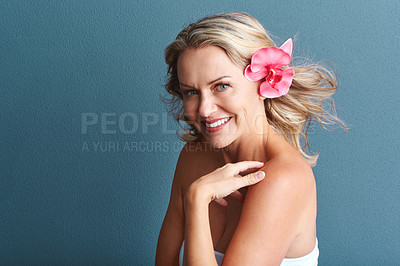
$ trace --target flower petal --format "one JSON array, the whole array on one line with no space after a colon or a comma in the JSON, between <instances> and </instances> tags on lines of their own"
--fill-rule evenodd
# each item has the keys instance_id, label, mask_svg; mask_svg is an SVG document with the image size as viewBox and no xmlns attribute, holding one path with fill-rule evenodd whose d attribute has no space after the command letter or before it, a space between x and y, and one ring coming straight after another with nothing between
<instances>
[{"instance_id":1,"label":"flower petal","mask_svg":"<svg viewBox=\"0 0 400 266\"><path fill-rule=\"evenodd\" d=\"M266 81L262 83L261 83L259 87L259 93L262 97L267 98L275 98L280 96L279 91L275 89Z\"/></svg>"},{"instance_id":2,"label":"flower petal","mask_svg":"<svg viewBox=\"0 0 400 266\"><path fill-rule=\"evenodd\" d=\"M291 56L292 55L292 51L293 43L291 38L289 38L280 48Z\"/></svg>"},{"instance_id":3,"label":"flower petal","mask_svg":"<svg viewBox=\"0 0 400 266\"><path fill-rule=\"evenodd\" d=\"M251 81L258 81L266 77L268 73L268 70L265 68L261 68L259 71L253 72L251 68L251 65L248 65L245 70L245 72L244 74L247 79Z\"/></svg>"},{"instance_id":4,"label":"flower petal","mask_svg":"<svg viewBox=\"0 0 400 266\"><path fill-rule=\"evenodd\" d=\"M280 67L288 65L290 63L291 57L290 55L280 48L276 47L265 47L258 50L257 50L255 54L252 56L251 63L251 71L256 72L263 68L267 67L272 68Z\"/></svg>"},{"instance_id":5,"label":"flower petal","mask_svg":"<svg viewBox=\"0 0 400 266\"><path fill-rule=\"evenodd\" d=\"M274 85L274 89L275 89L279 92L279 96L277 97L287 94L292 83L292 82L294 75L294 70L291 68L286 68L288 69L284 69L280 74L282 75L282 80Z\"/></svg>"}]
</instances>

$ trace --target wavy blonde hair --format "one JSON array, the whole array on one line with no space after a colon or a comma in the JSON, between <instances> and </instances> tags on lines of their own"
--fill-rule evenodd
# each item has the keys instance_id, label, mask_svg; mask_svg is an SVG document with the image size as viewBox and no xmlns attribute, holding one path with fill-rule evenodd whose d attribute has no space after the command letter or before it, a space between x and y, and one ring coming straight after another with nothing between
<instances>
[{"instance_id":1,"label":"wavy blonde hair","mask_svg":"<svg viewBox=\"0 0 400 266\"><path fill-rule=\"evenodd\" d=\"M186 142L193 142L202 140L202 135L191 123L184 114L182 104L182 95L177 74L177 59L182 52L189 47L197 48L212 45L220 47L225 50L231 61L244 69L250 62L252 56L259 48L276 46L260 23L252 17L244 13L227 13L206 17L188 26L181 31L173 42L165 50L165 60L168 67L168 81L165 87L171 98L162 98L168 106L170 112L175 114L175 118L181 126L185 132L179 136ZM291 65L295 73L292 84L288 93L282 97L264 100L265 111L268 122L278 134L285 138L313 167L316 163L319 154L312 153L312 155L305 153L309 147L307 137L308 129L313 118L321 123L324 128L328 125L337 124L346 127L344 123L337 117L334 102L331 96L337 89L337 83L334 74L327 69L317 64L304 63L298 66ZM328 109L323 105L328 102ZM181 121L187 122L182 126ZM304 145L300 145L303 138Z\"/></svg>"}]
</instances>

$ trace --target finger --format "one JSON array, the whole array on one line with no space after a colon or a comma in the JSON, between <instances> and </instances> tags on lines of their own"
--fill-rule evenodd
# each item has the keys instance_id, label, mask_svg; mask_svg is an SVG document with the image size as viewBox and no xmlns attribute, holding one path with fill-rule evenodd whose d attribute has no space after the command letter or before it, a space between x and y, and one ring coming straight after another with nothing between
<instances>
[{"instance_id":1,"label":"finger","mask_svg":"<svg viewBox=\"0 0 400 266\"><path fill-rule=\"evenodd\" d=\"M243 172L249 169L254 168L261 168L264 164L263 162L255 161L244 161L236 163L230 165L229 169L232 169L232 173L233 175L237 175L241 172Z\"/></svg>"},{"instance_id":2,"label":"finger","mask_svg":"<svg viewBox=\"0 0 400 266\"><path fill-rule=\"evenodd\" d=\"M243 178L239 178L240 181L243 186L241 187L243 187L255 184L259 182L264 179L265 175L265 172L263 171L258 171L254 173L252 173L247 175L242 177Z\"/></svg>"},{"instance_id":3,"label":"finger","mask_svg":"<svg viewBox=\"0 0 400 266\"><path fill-rule=\"evenodd\" d=\"M234 192L230 194L231 197L243 203L245 198L244 194L238 191L234 191Z\"/></svg>"},{"instance_id":4,"label":"finger","mask_svg":"<svg viewBox=\"0 0 400 266\"><path fill-rule=\"evenodd\" d=\"M228 202L223 198L218 198L220 199L214 199L215 202L224 207L228 206Z\"/></svg>"}]
</instances>

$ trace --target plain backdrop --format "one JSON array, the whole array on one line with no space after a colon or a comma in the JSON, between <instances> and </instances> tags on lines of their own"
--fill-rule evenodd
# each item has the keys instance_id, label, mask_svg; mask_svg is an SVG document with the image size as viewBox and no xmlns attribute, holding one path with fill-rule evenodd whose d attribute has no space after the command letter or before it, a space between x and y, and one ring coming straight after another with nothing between
<instances>
[{"instance_id":1,"label":"plain backdrop","mask_svg":"<svg viewBox=\"0 0 400 266\"><path fill-rule=\"evenodd\" d=\"M316 61L323 60L336 68L340 88L334 96L338 115L351 127L346 135L342 129L326 131L314 123L310 130L310 143L313 150L320 153L318 164L314 169L318 192L317 233L320 251L319 265L395 265L400 260L399 125L400 71L399 62L400 4L397 0L317 1L294 0L204 1L112 1L96 0L74 1L1 1L0 6L0 265L153 265L158 235L168 204L173 173L182 143L178 139L175 132L178 127L160 100L160 95L165 95L164 88L166 68L163 57L165 47L172 41L183 27L206 15L235 11L246 12L257 18L273 36L278 46L290 37L294 38L294 59L306 56Z\"/></svg>"}]
</instances>

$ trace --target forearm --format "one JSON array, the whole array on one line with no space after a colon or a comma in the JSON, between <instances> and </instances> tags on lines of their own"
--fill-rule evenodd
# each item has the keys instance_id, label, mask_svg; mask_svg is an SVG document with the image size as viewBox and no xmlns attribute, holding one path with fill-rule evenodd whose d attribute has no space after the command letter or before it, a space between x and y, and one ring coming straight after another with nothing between
<instances>
[{"instance_id":1,"label":"forearm","mask_svg":"<svg viewBox=\"0 0 400 266\"><path fill-rule=\"evenodd\" d=\"M218 265L215 258L209 220L209 202L198 193L188 193L185 198L185 246L184 265L196 266L197 265Z\"/></svg>"}]
</instances>

